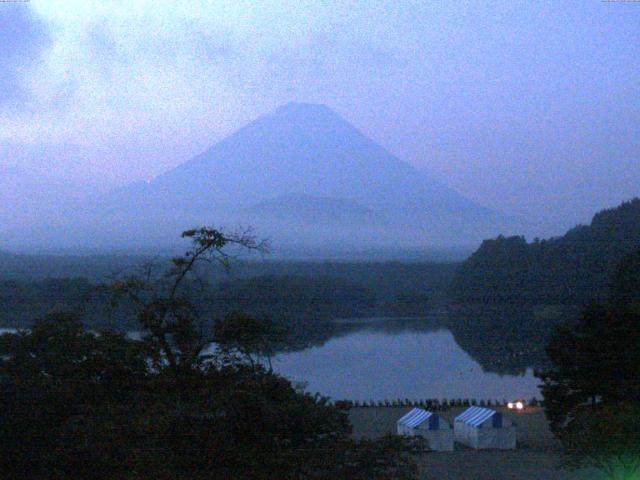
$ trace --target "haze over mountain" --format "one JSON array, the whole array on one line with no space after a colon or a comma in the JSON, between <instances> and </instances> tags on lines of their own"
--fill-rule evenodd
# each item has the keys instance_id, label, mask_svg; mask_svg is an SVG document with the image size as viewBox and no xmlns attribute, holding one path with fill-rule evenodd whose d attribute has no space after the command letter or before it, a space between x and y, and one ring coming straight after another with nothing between
<instances>
[{"instance_id":1,"label":"haze over mountain","mask_svg":"<svg viewBox=\"0 0 640 480\"><path fill-rule=\"evenodd\" d=\"M528 237L558 236L576 224L588 222L593 213L640 194L640 97L636 91L640 76L637 6L629 2L544 2L494 2L488 9L484 2L381 2L375 9L367 2L265 2L260 5L205 0L180 3L136 2L136 9L123 9L118 2L99 2L100 9L85 0L59 2L3 2L0 14L0 245L7 245L9 233L34 224L61 224L70 214L59 209L70 198L150 179L177 166L225 138L241 126L291 100L300 99L328 105L398 157L478 203L535 224ZM12 244L22 244L16 231Z\"/></svg>"},{"instance_id":2,"label":"haze over mountain","mask_svg":"<svg viewBox=\"0 0 640 480\"><path fill-rule=\"evenodd\" d=\"M343 248L351 246L405 246L470 245L490 236L510 230L505 219L499 214L474 203L447 186L431 179L374 142L325 105L290 103L255 120L201 154L150 181L135 183L104 196L84 209L73 211L71 223L59 225L59 237L71 245L119 246L169 243L184 229L201 224L254 227L257 235L270 238L275 245L303 245L312 246L338 244Z\"/></svg>"},{"instance_id":3,"label":"haze over mountain","mask_svg":"<svg viewBox=\"0 0 640 480\"><path fill-rule=\"evenodd\" d=\"M4 145L0 143L0 250L8 232L17 230L26 226L47 223L56 218L65 205L81 203L88 198L107 193L118 184L106 174L100 181L83 173L82 164L87 164L102 154L94 149L50 146L30 147L23 145ZM41 164L31 161L36 158L43 159Z\"/></svg>"},{"instance_id":4,"label":"haze over mountain","mask_svg":"<svg viewBox=\"0 0 640 480\"><path fill-rule=\"evenodd\" d=\"M357 224L372 224L376 217L375 212L354 201L327 197L323 197L304 194L286 194L254 205L246 209L247 214L254 217L272 221L296 221L302 224L327 224L349 222Z\"/></svg>"}]
</instances>

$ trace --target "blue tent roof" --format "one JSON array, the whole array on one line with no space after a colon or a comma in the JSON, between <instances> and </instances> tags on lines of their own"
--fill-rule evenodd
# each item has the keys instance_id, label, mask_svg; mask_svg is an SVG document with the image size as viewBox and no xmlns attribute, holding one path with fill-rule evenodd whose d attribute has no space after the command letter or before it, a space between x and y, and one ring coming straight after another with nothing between
<instances>
[{"instance_id":1,"label":"blue tent roof","mask_svg":"<svg viewBox=\"0 0 640 480\"><path fill-rule=\"evenodd\" d=\"M455 418L455 421L459 421L471 426L478 427L484 423L488 419L495 416L500 416L500 414L494 410L480 407L470 407L464 412L460 415ZM495 427L500 427L502 422L493 422Z\"/></svg>"},{"instance_id":2,"label":"blue tent roof","mask_svg":"<svg viewBox=\"0 0 640 480\"><path fill-rule=\"evenodd\" d=\"M416 428L420 425L429 420L433 415L438 416L432 412L427 411L419 408L414 408L398 420L398 423L402 424L411 428Z\"/></svg>"}]
</instances>

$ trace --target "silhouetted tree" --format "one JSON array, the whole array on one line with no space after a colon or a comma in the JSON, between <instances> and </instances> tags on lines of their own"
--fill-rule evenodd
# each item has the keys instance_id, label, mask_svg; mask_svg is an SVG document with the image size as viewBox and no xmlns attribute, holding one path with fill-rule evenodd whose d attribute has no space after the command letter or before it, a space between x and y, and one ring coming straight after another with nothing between
<instances>
[{"instance_id":1,"label":"silhouetted tree","mask_svg":"<svg viewBox=\"0 0 640 480\"><path fill-rule=\"evenodd\" d=\"M161 276L148 269L145 276L130 276L114 283L114 288L133 302L145 338L139 342L118 334L85 331L78 319L62 313L38 322L31 330L0 336L0 467L3 480L28 478L36 480L69 478L190 480L257 479L326 480L338 478L412 479L417 472L412 441L400 438L358 442L351 439L347 413L322 396L305 393L260 364L237 361L233 354L210 356L202 354L210 336L202 330L203 319L190 300L188 289L194 285L186 279L196 273L196 265L202 261L228 262L227 245L259 250L264 245L247 236L230 236L208 228L186 231L183 236L192 240L193 246L185 256L173 259L171 271ZM226 320L218 330L219 339L249 355L269 353L273 330L270 322L240 316Z\"/></svg>"},{"instance_id":2,"label":"silhouetted tree","mask_svg":"<svg viewBox=\"0 0 640 480\"><path fill-rule=\"evenodd\" d=\"M558 328L547 349L548 356L554 367L539 374L543 381L542 392L544 396L547 414L555 431L561 430L577 411L586 405L613 404L626 400L640 401L640 317L624 310L612 311L601 305L590 305L584 312L578 323L573 326L563 326Z\"/></svg>"},{"instance_id":3,"label":"silhouetted tree","mask_svg":"<svg viewBox=\"0 0 640 480\"><path fill-rule=\"evenodd\" d=\"M237 351L254 367L262 357L267 359L269 370L273 370L271 360L277 348L285 341L285 330L267 318L256 318L240 313L234 313L215 323L213 341L225 352Z\"/></svg>"},{"instance_id":4,"label":"silhouetted tree","mask_svg":"<svg viewBox=\"0 0 640 480\"><path fill-rule=\"evenodd\" d=\"M625 309L633 312L640 313L640 251L625 257L621 262L614 276L612 284L612 293L610 302L614 308Z\"/></svg>"},{"instance_id":5,"label":"silhouetted tree","mask_svg":"<svg viewBox=\"0 0 640 480\"><path fill-rule=\"evenodd\" d=\"M587 464L594 465L609 472L628 472L632 467L637 469L640 465L631 461L638 452L634 445L640 444L640 424L637 415L640 410L640 315L625 299L633 298L632 290L624 287L625 295L618 295L615 289L607 305L593 304L586 308L577 323L558 327L546 350L553 366L537 375L544 381L541 388L544 399L545 411L553 432L563 443L570 456L570 463L574 465ZM623 263L618 269L630 278L627 264ZM623 427L622 417L629 423Z\"/></svg>"},{"instance_id":6,"label":"silhouetted tree","mask_svg":"<svg viewBox=\"0 0 640 480\"><path fill-rule=\"evenodd\" d=\"M148 375L145 351L141 343L126 339L123 335L106 332L98 334L86 332L78 319L71 314L55 313L46 317L30 330L0 336L0 469L3 479L22 478L116 478L124 473L121 460L131 446L131 438L115 426L129 422L130 406L143 401Z\"/></svg>"},{"instance_id":7,"label":"silhouetted tree","mask_svg":"<svg viewBox=\"0 0 640 480\"><path fill-rule=\"evenodd\" d=\"M192 246L183 256L173 258L171 268L159 276L152 264L146 265L144 275L136 275L128 276L113 283L114 289L134 304L139 323L147 335L146 339L161 355L155 359L156 365L160 362L167 362L168 366L179 376L202 362L202 351L213 339L203 331L204 321L185 290L194 286L187 281L196 274L199 263L217 262L228 268L231 255L227 252L230 247L251 251L266 252L268 247L264 241L259 241L247 231L236 234L228 234L212 228L204 227L183 232L182 237L191 240Z\"/></svg>"},{"instance_id":8,"label":"silhouetted tree","mask_svg":"<svg viewBox=\"0 0 640 480\"><path fill-rule=\"evenodd\" d=\"M593 409L583 409L576 413L572 420L565 428L561 436L565 449L567 464L572 467L589 466L602 470L613 480L627 480L635 478L640 468L640 404L632 402L624 402L619 404L599 405Z\"/></svg>"}]
</instances>

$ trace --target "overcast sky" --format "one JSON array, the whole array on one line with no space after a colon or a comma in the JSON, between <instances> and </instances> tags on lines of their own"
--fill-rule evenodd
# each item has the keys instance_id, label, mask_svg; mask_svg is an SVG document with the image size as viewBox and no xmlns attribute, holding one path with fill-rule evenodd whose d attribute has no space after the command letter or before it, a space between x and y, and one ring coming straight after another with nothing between
<instances>
[{"instance_id":1,"label":"overcast sky","mask_svg":"<svg viewBox=\"0 0 640 480\"><path fill-rule=\"evenodd\" d=\"M640 194L640 3L590 0L476 2L348 1L147 1L33 0L27 3L0 3L0 172L15 188L0 207L9 212L24 190L38 188L41 179L61 185L88 185L96 188L152 177L184 161L252 119L288 101L325 103L395 154L480 203L512 214L529 215L562 229L589 218L592 212Z\"/></svg>"}]
</instances>

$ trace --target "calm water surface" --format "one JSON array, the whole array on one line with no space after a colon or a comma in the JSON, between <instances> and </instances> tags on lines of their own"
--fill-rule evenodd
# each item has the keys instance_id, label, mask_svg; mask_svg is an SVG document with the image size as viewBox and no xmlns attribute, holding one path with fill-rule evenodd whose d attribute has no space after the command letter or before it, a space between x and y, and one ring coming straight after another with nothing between
<instances>
[{"instance_id":1,"label":"calm water surface","mask_svg":"<svg viewBox=\"0 0 640 480\"><path fill-rule=\"evenodd\" d=\"M539 380L534 377L531 369L521 376L500 375L483 371L482 367L458 346L449 330L425 331L382 331L375 329L364 329L331 339L323 345L302 351L277 355L273 362L274 370L294 381L308 381L307 390L339 399L365 400L447 398L507 399L540 397L538 389Z\"/></svg>"},{"instance_id":2,"label":"calm water surface","mask_svg":"<svg viewBox=\"0 0 640 480\"><path fill-rule=\"evenodd\" d=\"M322 345L301 351L277 355L273 360L273 369L295 382L307 382L307 390L337 399L347 399L363 401L376 400L443 398L507 399L540 397L538 389L539 380L534 377L531 368L522 376L502 375L487 372L458 345L448 330L423 331L395 329L385 330L377 323L371 327L366 327L331 339ZM16 330L0 328L0 334ZM139 332L129 332L130 337L139 337Z\"/></svg>"}]
</instances>

